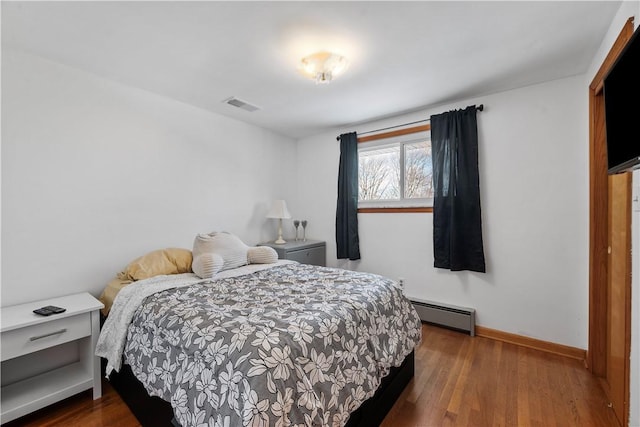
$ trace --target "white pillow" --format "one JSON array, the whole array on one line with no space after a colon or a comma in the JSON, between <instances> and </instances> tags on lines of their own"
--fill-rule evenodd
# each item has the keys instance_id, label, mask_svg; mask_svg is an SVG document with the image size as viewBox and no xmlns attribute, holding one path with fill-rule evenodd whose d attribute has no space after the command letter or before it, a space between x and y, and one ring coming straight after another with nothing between
<instances>
[{"instance_id":1,"label":"white pillow","mask_svg":"<svg viewBox=\"0 0 640 427\"><path fill-rule=\"evenodd\" d=\"M193 250L193 262L192 269L195 274L202 278L209 278L214 276L218 272L242 266L248 264L248 258L247 256L248 246L241 241L237 236L226 232L213 232L206 234L198 234L195 239Z\"/></svg>"},{"instance_id":2,"label":"white pillow","mask_svg":"<svg viewBox=\"0 0 640 427\"><path fill-rule=\"evenodd\" d=\"M196 275L202 278L213 278L222 268L224 264L224 261L222 257L216 254L210 253L203 253L194 259L192 265L192 269Z\"/></svg>"},{"instance_id":3,"label":"white pillow","mask_svg":"<svg viewBox=\"0 0 640 427\"><path fill-rule=\"evenodd\" d=\"M276 250L271 247L267 246L260 246L256 247L248 247L248 260L250 264L266 264L275 263L278 259L278 255Z\"/></svg>"}]
</instances>

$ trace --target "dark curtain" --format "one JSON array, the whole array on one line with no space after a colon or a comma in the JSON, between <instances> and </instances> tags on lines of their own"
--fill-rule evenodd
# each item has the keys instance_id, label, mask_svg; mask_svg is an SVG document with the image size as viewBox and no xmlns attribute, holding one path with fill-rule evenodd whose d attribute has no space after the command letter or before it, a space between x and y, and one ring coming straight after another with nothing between
<instances>
[{"instance_id":1,"label":"dark curtain","mask_svg":"<svg viewBox=\"0 0 640 427\"><path fill-rule=\"evenodd\" d=\"M454 271L467 270L485 273L485 260L483 246L479 181L476 105L464 109L430 116L432 149L434 196L433 218L434 266L438 268L445 268Z\"/></svg>"},{"instance_id":2,"label":"dark curtain","mask_svg":"<svg viewBox=\"0 0 640 427\"><path fill-rule=\"evenodd\" d=\"M338 183L338 191L336 215L336 235L337 259L345 259L356 260L360 259L358 227L357 209L358 205L358 163L357 136L355 132L340 135L340 157Z\"/></svg>"}]
</instances>

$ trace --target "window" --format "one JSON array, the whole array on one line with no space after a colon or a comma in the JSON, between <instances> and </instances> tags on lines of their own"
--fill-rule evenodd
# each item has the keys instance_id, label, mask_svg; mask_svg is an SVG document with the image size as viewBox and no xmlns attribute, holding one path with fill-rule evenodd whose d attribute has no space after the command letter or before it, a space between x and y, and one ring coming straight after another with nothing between
<instances>
[{"instance_id":1,"label":"window","mask_svg":"<svg viewBox=\"0 0 640 427\"><path fill-rule=\"evenodd\" d=\"M402 135L377 139L373 141L360 143L358 148L359 162L359 208L398 208L429 207L433 205L432 163L431 156L431 143L428 130Z\"/></svg>"}]
</instances>

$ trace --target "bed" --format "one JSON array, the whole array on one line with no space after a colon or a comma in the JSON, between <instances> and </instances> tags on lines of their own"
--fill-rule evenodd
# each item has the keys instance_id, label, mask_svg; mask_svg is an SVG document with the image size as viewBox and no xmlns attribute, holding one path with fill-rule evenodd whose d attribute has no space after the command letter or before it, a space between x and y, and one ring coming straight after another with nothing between
<instances>
[{"instance_id":1,"label":"bed","mask_svg":"<svg viewBox=\"0 0 640 427\"><path fill-rule=\"evenodd\" d=\"M118 293L101 332L96 354L106 359L106 374L143 425L171 425L192 426L369 426L379 424L413 374L414 349L421 339L421 325L419 317L396 283L383 276L279 260L276 264L245 266L221 272L213 279L202 279L189 273L153 277L124 288Z\"/></svg>"}]
</instances>

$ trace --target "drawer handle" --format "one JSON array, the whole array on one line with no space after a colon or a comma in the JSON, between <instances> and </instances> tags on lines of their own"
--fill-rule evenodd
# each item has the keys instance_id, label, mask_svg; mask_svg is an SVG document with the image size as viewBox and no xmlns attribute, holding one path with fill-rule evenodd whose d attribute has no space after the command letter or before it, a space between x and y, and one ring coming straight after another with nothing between
<instances>
[{"instance_id":1,"label":"drawer handle","mask_svg":"<svg viewBox=\"0 0 640 427\"><path fill-rule=\"evenodd\" d=\"M34 341L51 336L61 334L66 332L68 330L65 328L49 333L29 338L30 341Z\"/></svg>"}]
</instances>

